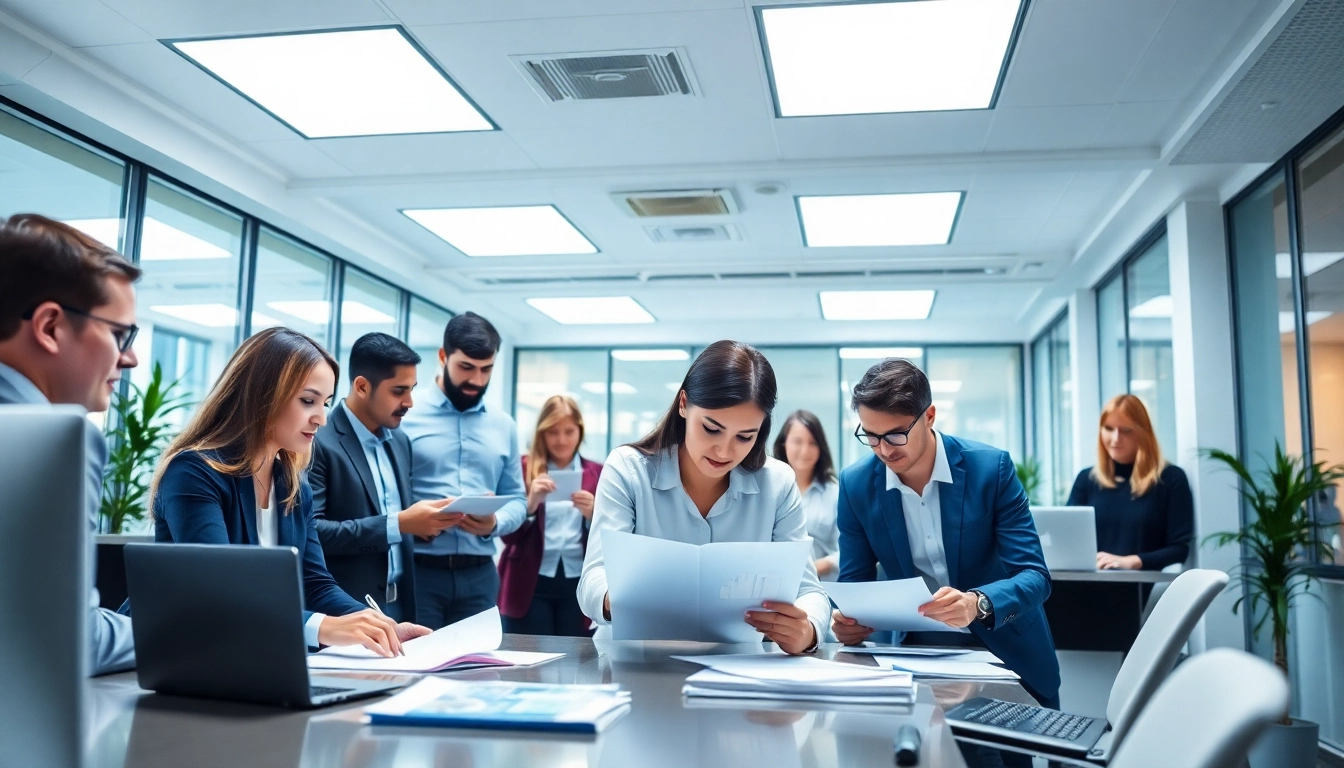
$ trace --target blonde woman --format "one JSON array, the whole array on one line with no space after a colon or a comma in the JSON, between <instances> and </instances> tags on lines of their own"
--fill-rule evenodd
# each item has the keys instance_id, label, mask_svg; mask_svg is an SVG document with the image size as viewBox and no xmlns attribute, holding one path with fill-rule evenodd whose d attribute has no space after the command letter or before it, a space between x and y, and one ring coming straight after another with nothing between
<instances>
[{"instance_id":1,"label":"blonde woman","mask_svg":"<svg viewBox=\"0 0 1344 768\"><path fill-rule=\"evenodd\" d=\"M503 537L505 546L498 565L501 582L499 604L506 633L575 636L590 636L589 623L580 610L576 593L587 546L596 489L604 465L581 457L578 452L584 437L584 420L576 402L566 395L550 396L541 409L528 456L522 457L522 469L527 495L527 519L518 530ZM546 496L557 488L549 473L557 471L582 471L581 488L566 501L545 503Z\"/></svg>"},{"instance_id":2,"label":"blonde woman","mask_svg":"<svg viewBox=\"0 0 1344 768\"><path fill-rule=\"evenodd\" d=\"M1156 570L1187 560L1193 533L1193 499L1185 473L1177 466L1165 463L1147 411L1140 398L1124 393L1107 402L1100 419L1097 465L1078 474L1067 504L1095 507L1098 546L1097 569Z\"/></svg>"}]
</instances>

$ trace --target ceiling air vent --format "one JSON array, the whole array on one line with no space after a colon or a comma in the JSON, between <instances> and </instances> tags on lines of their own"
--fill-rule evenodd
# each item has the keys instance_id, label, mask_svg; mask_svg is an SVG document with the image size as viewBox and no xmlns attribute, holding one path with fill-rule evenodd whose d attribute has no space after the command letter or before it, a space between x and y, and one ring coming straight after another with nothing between
<instances>
[{"instance_id":1,"label":"ceiling air vent","mask_svg":"<svg viewBox=\"0 0 1344 768\"><path fill-rule=\"evenodd\" d=\"M687 225L679 226L667 225L669 226L646 227L645 230L651 240L658 243L695 243L737 240L741 238L736 228L730 225Z\"/></svg>"},{"instance_id":2,"label":"ceiling air vent","mask_svg":"<svg viewBox=\"0 0 1344 768\"><path fill-rule=\"evenodd\" d=\"M737 213L737 208L731 191L726 189L706 189L702 190L682 190L614 193L613 198L622 209L634 216L642 218L653 217L722 215Z\"/></svg>"},{"instance_id":3,"label":"ceiling air vent","mask_svg":"<svg viewBox=\"0 0 1344 768\"><path fill-rule=\"evenodd\" d=\"M695 87L683 52L678 49L652 49L644 50L589 53L528 55L510 57L544 98L553 101L694 95Z\"/></svg>"}]
</instances>

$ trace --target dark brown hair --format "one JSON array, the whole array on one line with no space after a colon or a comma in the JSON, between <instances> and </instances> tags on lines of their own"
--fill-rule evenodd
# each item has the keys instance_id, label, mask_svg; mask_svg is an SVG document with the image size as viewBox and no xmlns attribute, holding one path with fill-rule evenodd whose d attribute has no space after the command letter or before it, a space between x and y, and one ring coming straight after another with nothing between
<instances>
[{"instance_id":1,"label":"dark brown hair","mask_svg":"<svg viewBox=\"0 0 1344 768\"><path fill-rule=\"evenodd\" d=\"M106 278L119 277L133 282L140 277L140 270L114 250L73 227L37 214L14 214L0 223L0 327L0 342L10 338L18 332L24 319L41 304L50 301L85 313L109 302Z\"/></svg>"},{"instance_id":2,"label":"dark brown hair","mask_svg":"<svg viewBox=\"0 0 1344 768\"><path fill-rule=\"evenodd\" d=\"M932 400L930 384L924 372L908 360L888 357L870 368L852 389L851 407L856 410L861 406L884 413L905 416L920 416L931 406Z\"/></svg>"},{"instance_id":3,"label":"dark brown hair","mask_svg":"<svg viewBox=\"0 0 1344 768\"><path fill-rule=\"evenodd\" d=\"M772 367L764 355L750 345L730 340L721 340L710 345L693 361L668 411L653 432L631 446L649 456L681 444L686 437L686 419L679 413L681 392L686 394L686 404L709 409L723 409L750 402L756 404L766 415L752 448L740 465L747 471L758 471L767 459L766 444L771 425L771 413L777 401L777 387Z\"/></svg>"},{"instance_id":4,"label":"dark brown hair","mask_svg":"<svg viewBox=\"0 0 1344 768\"><path fill-rule=\"evenodd\" d=\"M773 457L788 464L788 458L786 448L787 435L794 424L802 424L808 431L819 448L819 455L813 470L813 483L832 483L836 478L833 462L822 424L816 415L807 410L797 410L788 416L782 424L774 442Z\"/></svg>"},{"instance_id":5,"label":"dark brown hair","mask_svg":"<svg viewBox=\"0 0 1344 768\"><path fill-rule=\"evenodd\" d=\"M302 390L308 377L322 363L331 367L335 380L339 381L339 363L311 337L285 327L273 327L251 336L235 352L220 377L188 424L163 453L151 487L152 501L164 471L175 457L185 451L211 451L214 456L202 456L208 465L220 473L237 477L248 477L254 474L254 465L263 458L270 434L282 411ZM298 499L302 472L311 460L311 452L302 454L281 449L279 458L289 494L284 501L284 510L287 515Z\"/></svg>"}]
</instances>

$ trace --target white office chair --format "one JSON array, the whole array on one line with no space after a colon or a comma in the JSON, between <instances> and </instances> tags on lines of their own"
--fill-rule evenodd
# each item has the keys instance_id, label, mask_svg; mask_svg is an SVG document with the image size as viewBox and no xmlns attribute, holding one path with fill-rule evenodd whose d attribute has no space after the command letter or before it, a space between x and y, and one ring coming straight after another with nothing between
<instances>
[{"instance_id":1,"label":"white office chair","mask_svg":"<svg viewBox=\"0 0 1344 768\"><path fill-rule=\"evenodd\" d=\"M1284 715L1289 705L1289 688L1278 668L1245 652L1217 648L1191 659L1173 672L1132 725L1129 735L1108 768L1239 768L1244 765L1249 748L1268 726Z\"/></svg>"}]
</instances>

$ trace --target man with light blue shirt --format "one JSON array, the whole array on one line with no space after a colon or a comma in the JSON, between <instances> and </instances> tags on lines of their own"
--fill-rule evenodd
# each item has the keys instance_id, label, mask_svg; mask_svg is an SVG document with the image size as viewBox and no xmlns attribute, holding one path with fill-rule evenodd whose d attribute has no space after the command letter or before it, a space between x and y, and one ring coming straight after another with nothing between
<instances>
[{"instance_id":1,"label":"man with light blue shirt","mask_svg":"<svg viewBox=\"0 0 1344 768\"><path fill-rule=\"evenodd\" d=\"M488 410L483 403L501 341L496 329L484 318L469 311L452 319L446 327L438 361L443 367L426 402L403 421L402 428L412 443L412 497L422 500L482 496L515 497L492 514L455 517L452 526L430 540L415 541L416 596L418 623L436 629L496 606L500 581L493 561L495 539L515 531L526 517L519 448L514 422L509 415Z\"/></svg>"},{"instance_id":2,"label":"man with light blue shirt","mask_svg":"<svg viewBox=\"0 0 1344 768\"><path fill-rule=\"evenodd\" d=\"M106 411L123 369L139 364L132 344L136 336L134 283L141 271L112 250L67 225L33 214L18 214L0 222L0 372L0 405L75 404L92 413ZM97 588L90 591L91 670L94 675L130 669L135 663L131 619L100 607ZM97 526L107 445L100 431L90 423L86 435L86 499L89 521L90 574L96 573L93 533ZM31 542L32 547L43 547L43 542Z\"/></svg>"}]
</instances>

